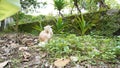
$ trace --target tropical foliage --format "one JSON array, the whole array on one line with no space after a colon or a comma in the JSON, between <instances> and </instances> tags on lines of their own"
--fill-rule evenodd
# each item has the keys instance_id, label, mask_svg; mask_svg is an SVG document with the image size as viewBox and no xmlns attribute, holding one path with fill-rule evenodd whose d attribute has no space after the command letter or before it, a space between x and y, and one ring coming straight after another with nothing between
<instances>
[{"instance_id":1,"label":"tropical foliage","mask_svg":"<svg viewBox=\"0 0 120 68\"><path fill-rule=\"evenodd\" d=\"M20 5L19 0L11 0L13 1L9 0L0 0L0 9L1 7L0 12L0 21L6 18L7 17L8 17L16 13L20 10ZM5 5L5 6L4 7L4 5Z\"/></svg>"}]
</instances>

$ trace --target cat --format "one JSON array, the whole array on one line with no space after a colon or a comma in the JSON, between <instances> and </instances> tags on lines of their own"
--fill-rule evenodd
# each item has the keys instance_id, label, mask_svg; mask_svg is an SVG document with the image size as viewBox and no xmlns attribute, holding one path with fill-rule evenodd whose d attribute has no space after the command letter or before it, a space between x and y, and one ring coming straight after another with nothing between
<instances>
[{"instance_id":1,"label":"cat","mask_svg":"<svg viewBox=\"0 0 120 68\"><path fill-rule=\"evenodd\" d=\"M52 29L50 25L46 25L48 26L45 26L43 31L40 32L39 37L39 43L40 41L39 46L45 46L46 43L50 40L53 35L53 33Z\"/></svg>"}]
</instances>

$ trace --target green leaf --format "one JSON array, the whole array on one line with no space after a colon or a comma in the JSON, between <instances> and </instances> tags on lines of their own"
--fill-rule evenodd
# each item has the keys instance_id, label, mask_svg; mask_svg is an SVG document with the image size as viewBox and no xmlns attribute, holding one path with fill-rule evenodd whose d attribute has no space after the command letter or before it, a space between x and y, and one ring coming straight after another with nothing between
<instances>
[{"instance_id":1,"label":"green leaf","mask_svg":"<svg viewBox=\"0 0 120 68\"><path fill-rule=\"evenodd\" d=\"M19 0L0 0L0 21L6 18L7 17L8 17L16 13L20 10L20 4Z\"/></svg>"},{"instance_id":2,"label":"green leaf","mask_svg":"<svg viewBox=\"0 0 120 68\"><path fill-rule=\"evenodd\" d=\"M54 0L54 6L55 6L57 10L61 11L66 5L65 1L63 0Z\"/></svg>"}]
</instances>

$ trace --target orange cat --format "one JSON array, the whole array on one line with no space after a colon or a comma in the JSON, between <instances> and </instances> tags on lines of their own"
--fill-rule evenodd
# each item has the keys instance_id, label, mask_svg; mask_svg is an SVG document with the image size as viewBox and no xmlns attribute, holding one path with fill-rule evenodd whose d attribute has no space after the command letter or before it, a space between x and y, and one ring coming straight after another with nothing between
<instances>
[{"instance_id":1,"label":"orange cat","mask_svg":"<svg viewBox=\"0 0 120 68\"><path fill-rule=\"evenodd\" d=\"M46 25L48 26L45 26L43 31L40 32L39 37L40 44L39 44L41 47L42 43L45 43L49 41L53 34L53 33L52 29L50 25Z\"/></svg>"}]
</instances>

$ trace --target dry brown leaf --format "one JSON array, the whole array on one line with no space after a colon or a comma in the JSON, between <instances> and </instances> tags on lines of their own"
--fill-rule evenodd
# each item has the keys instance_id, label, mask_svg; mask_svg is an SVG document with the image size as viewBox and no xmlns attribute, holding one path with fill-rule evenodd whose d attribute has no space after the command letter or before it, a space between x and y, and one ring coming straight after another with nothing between
<instances>
[{"instance_id":1,"label":"dry brown leaf","mask_svg":"<svg viewBox=\"0 0 120 68\"><path fill-rule=\"evenodd\" d=\"M20 52L21 51L25 51L28 50L28 47L19 47Z\"/></svg>"},{"instance_id":2,"label":"dry brown leaf","mask_svg":"<svg viewBox=\"0 0 120 68\"><path fill-rule=\"evenodd\" d=\"M42 58L46 57L47 53L42 53L41 58Z\"/></svg>"},{"instance_id":3,"label":"dry brown leaf","mask_svg":"<svg viewBox=\"0 0 120 68\"><path fill-rule=\"evenodd\" d=\"M31 54L30 53L25 51L24 53L23 51L23 56L24 60L23 58L24 61L29 61L29 59L31 56Z\"/></svg>"},{"instance_id":4,"label":"dry brown leaf","mask_svg":"<svg viewBox=\"0 0 120 68\"><path fill-rule=\"evenodd\" d=\"M61 67L63 67L67 65L70 61L70 59L57 59L54 63L54 65L60 68Z\"/></svg>"},{"instance_id":5,"label":"dry brown leaf","mask_svg":"<svg viewBox=\"0 0 120 68\"><path fill-rule=\"evenodd\" d=\"M23 44L25 44L25 43L28 39L27 38L23 38L22 41Z\"/></svg>"},{"instance_id":6,"label":"dry brown leaf","mask_svg":"<svg viewBox=\"0 0 120 68\"><path fill-rule=\"evenodd\" d=\"M4 40L0 40L0 43L4 43L6 41Z\"/></svg>"},{"instance_id":7,"label":"dry brown leaf","mask_svg":"<svg viewBox=\"0 0 120 68\"><path fill-rule=\"evenodd\" d=\"M29 40L25 42L27 46L33 46L34 44L33 40Z\"/></svg>"},{"instance_id":8,"label":"dry brown leaf","mask_svg":"<svg viewBox=\"0 0 120 68\"><path fill-rule=\"evenodd\" d=\"M11 43L10 46L12 48L17 48L19 44L15 43Z\"/></svg>"},{"instance_id":9,"label":"dry brown leaf","mask_svg":"<svg viewBox=\"0 0 120 68\"><path fill-rule=\"evenodd\" d=\"M9 62L11 61L5 61L1 63L0 64L0 68L4 68L8 63Z\"/></svg>"}]
</instances>

